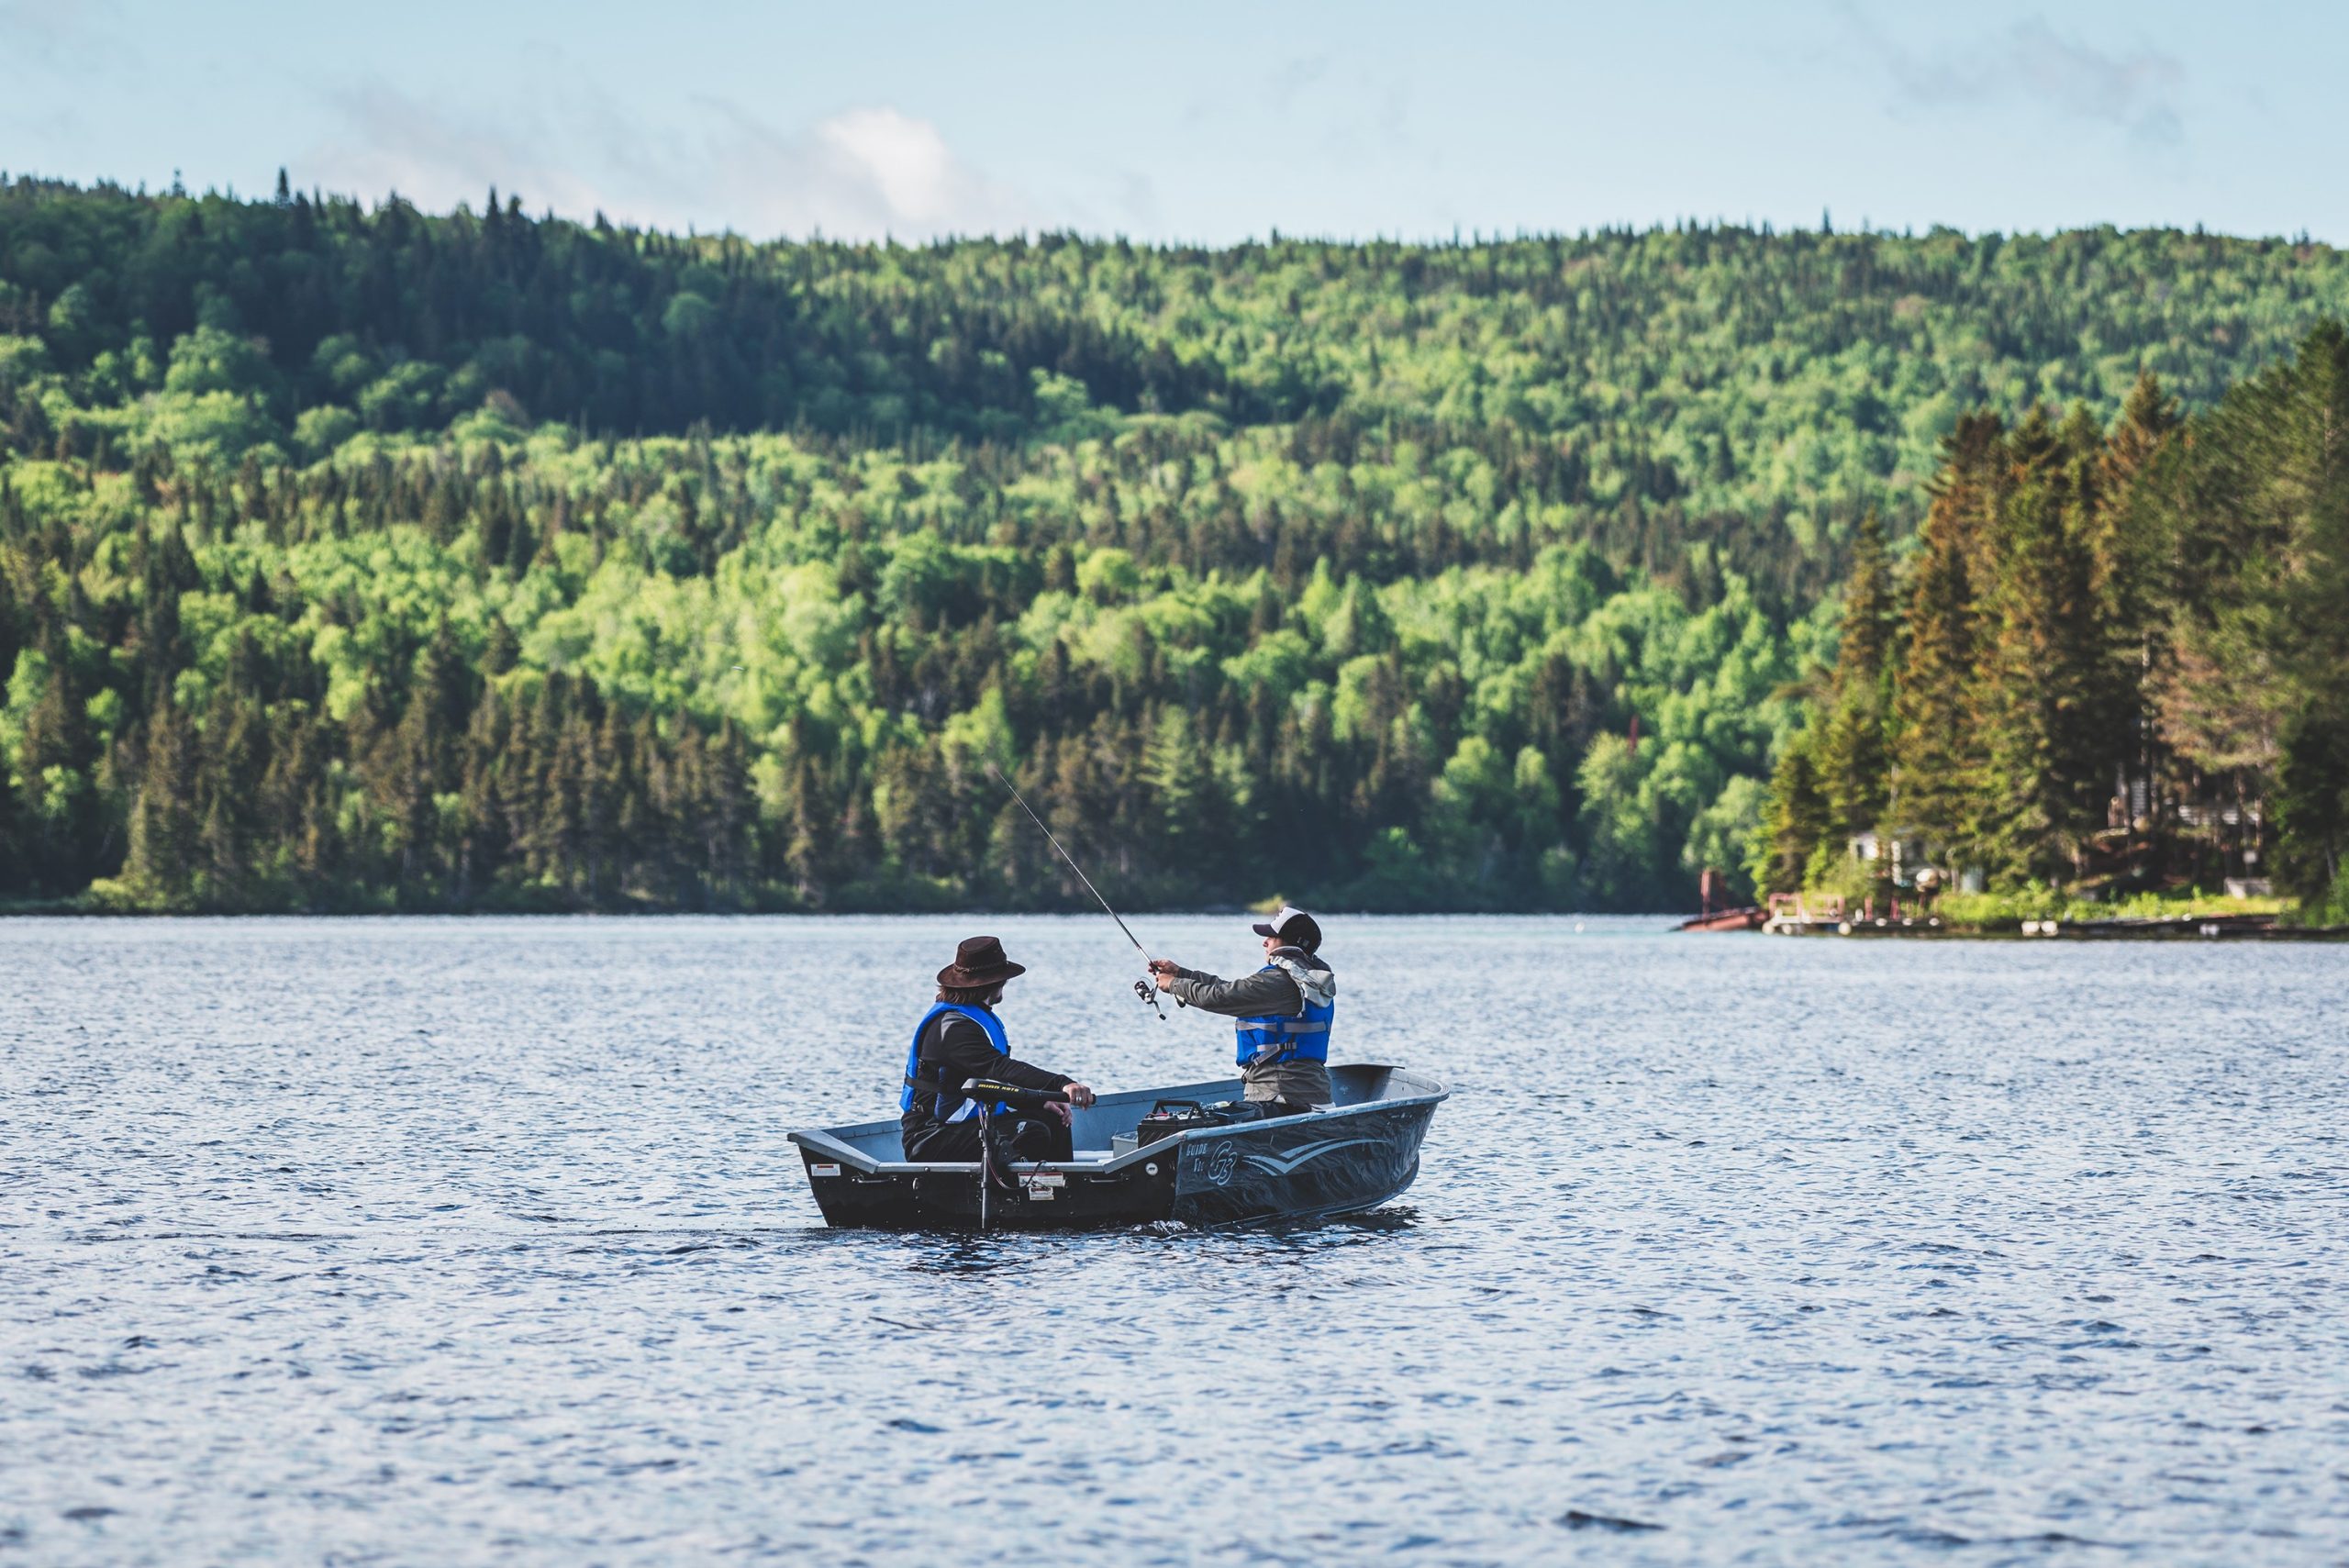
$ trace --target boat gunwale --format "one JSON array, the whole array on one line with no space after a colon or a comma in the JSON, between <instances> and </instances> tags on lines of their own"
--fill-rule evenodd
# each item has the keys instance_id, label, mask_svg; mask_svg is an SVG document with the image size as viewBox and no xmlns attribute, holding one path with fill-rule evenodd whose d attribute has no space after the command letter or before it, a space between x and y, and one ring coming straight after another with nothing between
<instances>
[{"instance_id":1,"label":"boat gunwale","mask_svg":"<svg viewBox=\"0 0 2349 1568\"><path fill-rule=\"evenodd\" d=\"M1430 1086L1430 1092L1374 1098L1286 1117L1191 1129L1105 1160L1018 1162L1010 1168L1017 1172L1099 1175L1119 1174L1167 1154L1185 1142L1203 1142L1269 1129L1288 1128L1318 1119L1333 1123L1377 1110L1439 1104L1450 1097L1452 1089L1440 1079L1395 1063L1343 1063L1344 1068L1400 1073ZM975 1175L979 1162L917 1162L875 1160L841 1140L838 1134L885 1131L896 1124L880 1121L822 1129L790 1129L786 1139L814 1155L853 1168L860 1175L890 1177L930 1173ZM1096 1102L1111 1105L1177 1097L1183 1090L1222 1088L1235 1080L1213 1080L1207 1083L1125 1091Z\"/></svg>"}]
</instances>

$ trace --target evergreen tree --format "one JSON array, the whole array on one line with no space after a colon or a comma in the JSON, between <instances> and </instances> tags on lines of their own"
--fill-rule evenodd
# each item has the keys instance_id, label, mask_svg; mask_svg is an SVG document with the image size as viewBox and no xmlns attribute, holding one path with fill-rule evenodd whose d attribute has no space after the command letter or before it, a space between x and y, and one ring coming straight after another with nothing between
<instances>
[{"instance_id":1,"label":"evergreen tree","mask_svg":"<svg viewBox=\"0 0 2349 1568\"><path fill-rule=\"evenodd\" d=\"M1865 515L1855 536L1851 573L1845 592L1838 653L1830 690L1831 708L1815 762L1833 834L1852 835L1881 827L1890 796L1890 744L1887 728L1890 715L1894 639L1898 627L1890 565L1879 521L1873 512Z\"/></svg>"},{"instance_id":2,"label":"evergreen tree","mask_svg":"<svg viewBox=\"0 0 2349 1568\"><path fill-rule=\"evenodd\" d=\"M2089 460L2036 409L2014 431L2009 446L2013 482L1997 527L1998 573L1987 593L1987 645L1975 703L1989 769L1981 843L1994 873L2014 881L2032 876L2058 880L2076 871L2087 836L2101 825L2113 751L2108 743L2110 715L2099 708L2102 674L2088 525L2096 501L2084 473Z\"/></svg>"},{"instance_id":3,"label":"evergreen tree","mask_svg":"<svg viewBox=\"0 0 2349 1568\"><path fill-rule=\"evenodd\" d=\"M2349 332L2329 323L2310 335L2296 359L2239 386L2191 432L2176 478L2158 497L2171 571L2166 605L2168 634L2158 699L2164 735L2199 774L2199 795L2234 806L2242 822L2256 814L2263 796L2278 784L2283 880L2306 897L2323 899L2339 882L2341 758L2349 754ZM2239 839L2229 849L2261 851L2257 840Z\"/></svg>"},{"instance_id":4,"label":"evergreen tree","mask_svg":"<svg viewBox=\"0 0 2349 1568\"><path fill-rule=\"evenodd\" d=\"M184 906L195 898L198 830L196 738L190 724L175 708L166 705L150 721L138 794L132 810L124 880L132 890L156 906L168 908Z\"/></svg>"},{"instance_id":5,"label":"evergreen tree","mask_svg":"<svg viewBox=\"0 0 2349 1568\"><path fill-rule=\"evenodd\" d=\"M1954 849L1962 854L1982 828L1974 806L1985 787L1987 759L1970 690L1979 656L1974 564L1990 559L1984 542L1998 492L1998 472L2004 463L2002 431L1994 416L1963 418L1943 446L1943 463L1921 533L1906 618L1906 641L1896 685L1894 714L1898 739L1894 771L1894 812L1901 825L1920 832L1934 851Z\"/></svg>"},{"instance_id":6,"label":"evergreen tree","mask_svg":"<svg viewBox=\"0 0 2349 1568\"><path fill-rule=\"evenodd\" d=\"M1814 753L1816 738L1809 730L1794 738L1779 759L1765 799L1762 830L1750 841L1747 869L1759 895L1797 892L1805 885L1811 864L1823 848L1835 852L1833 811L1821 784Z\"/></svg>"},{"instance_id":7,"label":"evergreen tree","mask_svg":"<svg viewBox=\"0 0 2349 1568\"><path fill-rule=\"evenodd\" d=\"M2164 561L2161 493L2171 481L2169 457L2180 422L2177 407L2149 370L2137 380L2102 453L2099 476L2100 504L2089 540L2106 667L2099 701L2107 704L2115 722L2116 772L2131 817L2161 810L2157 779L2170 763L2153 705L2166 663L2159 603Z\"/></svg>"}]
</instances>

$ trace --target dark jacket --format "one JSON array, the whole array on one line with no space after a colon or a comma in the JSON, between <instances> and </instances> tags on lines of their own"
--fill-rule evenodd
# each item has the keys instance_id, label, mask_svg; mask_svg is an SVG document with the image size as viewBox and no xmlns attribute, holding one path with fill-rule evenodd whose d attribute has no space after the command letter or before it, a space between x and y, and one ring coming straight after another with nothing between
<instances>
[{"instance_id":1,"label":"dark jacket","mask_svg":"<svg viewBox=\"0 0 2349 1568\"><path fill-rule=\"evenodd\" d=\"M982 1027L968 1018L949 1011L933 1019L922 1034L918 1059L925 1067L935 1064L944 1084L956 1086L970 1078L985 1078L1029 1089L1053 1091L1069 1086L1074 1080L996 1053ZM935 1116L935 1098L930 1094L917 1093L912 1108L901 1114L902 1136L907 1153L943 1125Z\"/></svg>"},{"instance_id":2,"label":"dark jacket","mask_svg":"<svg viewBox=\"0 0 2349 1568\"><path fill-rule=\"evenodd\" d=\"M1178 970L1171 993L1193 1008L1233 1018L1270 1017L1295 1018L1306 1010L1297 984L1286 972L1269 966L1230 982L1202 972ZM1328 1105L1334 1097L1325 1063L1294 1060L1241 1069L1247 1099L1253 1101L1278 1100L1302 1105ZM1282 947L1275 953L1309 970L1329 970L1325 961L1297 947Z\"/></svg>"}]
</instances>

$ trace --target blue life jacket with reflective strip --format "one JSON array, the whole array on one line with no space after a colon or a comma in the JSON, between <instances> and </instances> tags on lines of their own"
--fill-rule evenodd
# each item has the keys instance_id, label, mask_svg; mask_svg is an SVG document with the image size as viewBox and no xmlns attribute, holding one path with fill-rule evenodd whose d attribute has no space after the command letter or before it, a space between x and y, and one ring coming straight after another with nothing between
<instances>
[{"instance_id":1,"label":"blue life jacket with reflective strip","mask_svg":"<svg viewBox=\"0 0 2349 1568\"><path fill-rule=\"evenodd\" d=\"M1278 970L1288 974L1297 987L1305 1010L1297 1016L1264 1016L1237 1018L1236 1063L1241 1067L1264 1066L1290 1061L1327 1062L1329 1031L1334 1016L1334 974L1317 960L1313 966L1276 955L1258 973Z\"/></svg>"},{"instance_id":2,"label":"blue life jacket with reflective strip","mask_svg":"<svg viewBox=\"0 0 2349 1568\"><path fill-rule=\"evenodd\" d=\"M914 1030L903 1075L905 1084L900 1101L900 1113L913 1110L918 1095L934 1095L932 1116L940 1122L959 1122L976 1115L980 1105L961 1095L961 1084L946 1084L939 1076L941 1069L933 1064L925 1074L920 1056L921 1040L932 1022L943 1014L957 1013L980 1025L997 1056L1009 1056L1008 1040L1002 1021L987 1008L942 1002L935 1004L923 1017ZM1009 1106L1000 1104L991 1108L998 1112L1008 1110Z\"/></svg>"}]
</instances>

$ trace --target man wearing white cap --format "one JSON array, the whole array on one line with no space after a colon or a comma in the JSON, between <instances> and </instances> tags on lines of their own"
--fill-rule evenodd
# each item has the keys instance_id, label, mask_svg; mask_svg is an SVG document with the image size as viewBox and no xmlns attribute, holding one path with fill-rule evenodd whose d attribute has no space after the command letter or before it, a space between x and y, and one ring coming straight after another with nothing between
<instances>
[{"instance_id":1,"label":"man wearing white cap","mask_svg":"<svg viewBox=\"0 0 2349 1568\"><path fill-rule=\"evenodd\" d=\"M1307 912L1285 906L1268 920L1252 927L1262 939L1267 962L1256 973L1232 982L1184 968L1171 960L1154 959L1149 963L1160 990L1196 1008L1234 1018L1237 1028L1237 1055L1247 1098L1268 1117L1297 1115L1333 1102L1327 1061L1329 1033L1334 1012L1334 973L1318 952L1322 938L1318 923Z\"/></svg>"}]
</instances>

